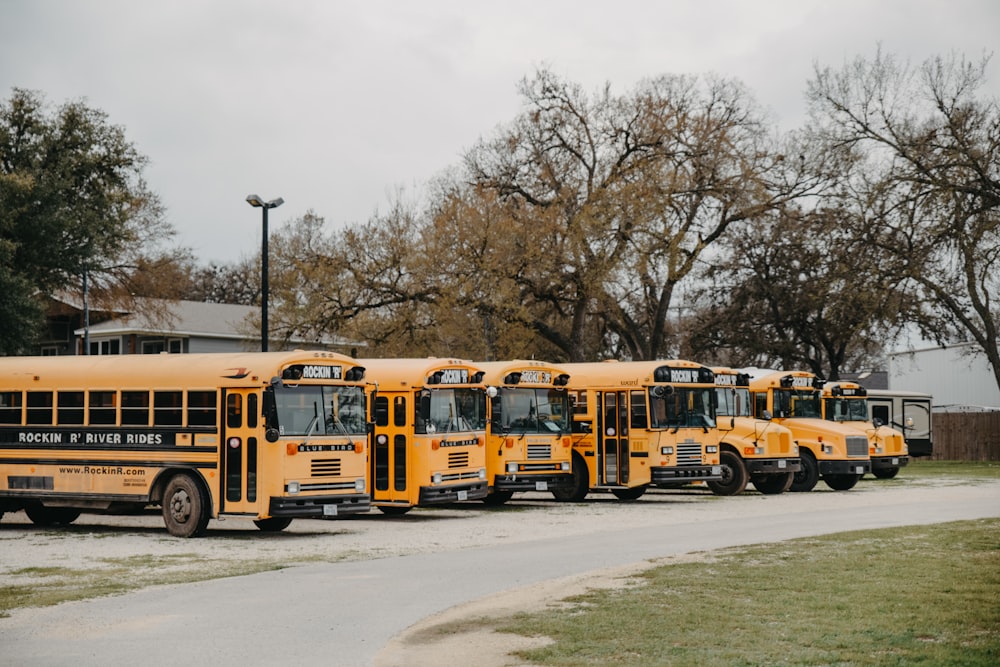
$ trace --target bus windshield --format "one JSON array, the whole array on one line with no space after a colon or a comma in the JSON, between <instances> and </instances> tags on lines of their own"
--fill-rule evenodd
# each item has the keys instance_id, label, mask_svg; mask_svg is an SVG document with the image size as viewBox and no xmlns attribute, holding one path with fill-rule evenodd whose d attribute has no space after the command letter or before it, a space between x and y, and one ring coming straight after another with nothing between
<instances>
[{"instance_id":1,"label":"bus windshield","mask_svg":"<svg viewBox=\"0 0 1000 667\"><path fill-rule=\"evenodd\" d=\"M530 433L568 433L570 412L568 392L541 388L502 388L498 397L500 403L499 420L494 412L494 422L503 432Z\"/></svg>"},{"instance_id":2,"label":"bus windshield","mask_svg":"<svg viewBox=\"0 0 1000 667\"><path fill-rule=\"evenodd\" d=\"M775 416L780 417L803 418L821 418L819 391L813 390L776 390L774 392L774 408Z\"/></svg>"},{"instance_id":3,"label":"bus windshield","mask_svg":"<svg viewBox=\"0 0 1000 667\"><path fill-rule=\"evenodd\" d=\"M717 387L716 390L718 405L716 412L717 416L742 417L747 417L751 416L750 396L748 388L744 387L735 388L723 387Z\"/></svg>"},{"instance_id":4,"label":"bus windshield","mask_svg":"<svg viewBox=\"0 0 1000 667\"><path fill-rule=\"evenodd\" d=\"M282 436L333 435L361 435L366 433L365 404L363 388L354 386L277 385L274 390L279 432Z\"/></svg>"},{"instance_id":5,"label":"bus windshield","mask_svg":"<svg viewBox=\"0 0 1000 667\"><path fill-rule=\"evenodd\" d=\"M662 387L651 387L648 393L650 404L650 416L651 428L673 428L688 427L715 428L716 424L712 401L715 388L674 388L673 392L660 394Z\"/></svg>"},{"instance_id":6,"label":"bus windshield","mask_svg":"<svg viewBox=\"0 0 1000 667\"><path fill-rule=\"evenodd\" d=\"M444 433L481 430L485 430L486 422L486 408L485 393L482 389L464 388L442 389L430 389L417 403L417 416L415 429L417 433Z\"/></svg>"},{"instance_id":7,"label":"bus windshield","mask_svg":"<svg viewBox=\"0 0 1000 667\"><path fill-rule=\"evenodd\" d=\"M838 398L836 399L825 399L825 414L827 419L833 421L869 421L867 400L863 398Z\"/></svg>"}]
</instances>

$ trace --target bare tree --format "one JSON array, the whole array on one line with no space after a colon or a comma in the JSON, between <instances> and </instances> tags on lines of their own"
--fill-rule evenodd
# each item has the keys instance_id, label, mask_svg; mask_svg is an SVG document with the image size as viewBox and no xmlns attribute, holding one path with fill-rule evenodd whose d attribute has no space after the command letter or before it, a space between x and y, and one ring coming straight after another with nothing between
<instances>
[{"instance_id":1,"label":"bare tree","mask_svg":"<svg viewBox=\"0 0 1000 667\"><path fill-rule=\"evenodd\" d=\"M859 58L838 71L817 68L808 90L813 117L812 133L832 151L848 152L864 162L844 187L845 200L853 200L866 216L868 243L904 278L933 319L918 321L924 334L939 339L972 338L985 352L1000 388L1000 340L998 336L1000 280L1000 109L996 100L981 98L989 57L973 63L960 56L932 58L916 69L880 52L870 62Z\"/></svg>"}]
</instances>

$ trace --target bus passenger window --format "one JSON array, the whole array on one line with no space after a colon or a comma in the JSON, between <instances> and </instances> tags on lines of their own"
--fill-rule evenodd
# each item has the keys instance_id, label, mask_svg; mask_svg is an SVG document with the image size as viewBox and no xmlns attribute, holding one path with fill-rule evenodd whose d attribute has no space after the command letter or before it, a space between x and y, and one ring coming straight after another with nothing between
<instances>
[{"instance_id":1,"label":"bus passenger window","mask_svg":"<svg viewBox=\"0 0 1000 667\"><path fill-rule=\"evenodd\" d=\"M88 424L93 425L112 425L116 424L116 402L117 394L113 391L90 391L89 396Z\"/></svg>"},{"instance_id":2,"label":"bus passenger window","mask_svg":"<svg viewBox=\"0 0 1000 667\"><path fill-rule=\"evenodd\" d=\"M22 416L22 395L20 391L15 392L0 392L0 424L20 424Z\"/></svg>"},{"instance_id":3,"label":"bus passenger window","mask_svg":"<svg viewBox=\"0 0 1000 667\"><path fill-rule=\"evenodd\" d=\"M631 427L642 429L648 428L647 410L645 399L645 393L642 391L631 391Z\"/></svg>"},{"instance_id":4,"label":"bus passenger window","mask_svg":"<svg viewBox=\"0 0 1000 667\"><path fill-rule=\"evenodd\" d=\"M82 425L84 422L84 391L79 391L67 392L59 391L57 398L57 423L61 425Z\"/></svg>"},{"instance_id":5,"label":"bus passenger window","mask_svg":"<svg viewBox=\"0 0 1000 667\"><path fill-rule=\"evenodd\" d=\"M182 392L178 391L158 391L154 393L154 417L153 422L154 426L182 426Z\"/></svg>"},{"instance_id":6,"label":"bus passenger window","mask_svg":"<svg viewBox=\"0 0 1000 667\"><path fill-rule=\"evenodd\" d=\"M383 396L377 396L374 403L375 419L376 426L388 426L389 422L389 402L387 397Z\"/></svg>"},{"instance_id":7,"label":"bus passenger window","mask_svg":"<svg viewBox=\"0 0 1000 667\"><path fill-rule=\"evenodd\" d=\"M216 391L188 391L187 416L187 422L188 426L214 426L216 423Z\"/></svg>"},{"instance_id":8,"label":"bus passenger window","mask_svg":"<svg viewBox=\"0 0 1000 667\"><path fill-rule=\"evenodd\" d=\"M407 422L406 403L406 398L403 396L398 396L394 398L394 425L398 427L405 426Z\"/></svg>"},{"instance_id":9,"label":"bus passenger window","mask_svg":"<svg viewBox=\"0 0 1000 667\"><path fill-rule=\"evenodd\" d=\"M52 392L27 392L27 418L26 423L30 425L52 425L53 421L53 396Z\"/></svg>"},{"instance_id":10,"label":"bus passenger window","mask_svg":"<svg viewBox=\"0 0 1000 667\"><path fill-rule=\"evenodd\" d=\"M149 393L145 391L122 391L121 396L121 424L124 426L149 426Z\"/></svg>"}]
</instances>

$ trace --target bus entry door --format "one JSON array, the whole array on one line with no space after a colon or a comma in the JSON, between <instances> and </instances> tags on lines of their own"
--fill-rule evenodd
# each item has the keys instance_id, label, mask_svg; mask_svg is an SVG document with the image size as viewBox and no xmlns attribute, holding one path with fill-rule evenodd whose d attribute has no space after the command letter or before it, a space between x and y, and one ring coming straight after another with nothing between
<instances>
[{"instance_id":1,"label":"bus entry door","mask_svg":"<svg viewBox=\"0 0 1000 667\"><path fill-rule=\"evenodd\" d=\"M598 448L599 464L599 485L624 485L628 483L629 475L629 465L628 414L627 391L610 391L608 392L598 392L599 402L599 444Z\"/></svg>"},{"instance_id":2,"label":"bus entry door","mask_svg":"<svg viewBox=\"0 0 1000 667\"><path fill-rule=\"evenodd\" d=\"M258 423L261 418L258 395L254 390L233 389L225 391L225 413L220 466L223 486L219 511L232 514L258 514L258 470L259 460Z\"/></svg>"}]
</instances>

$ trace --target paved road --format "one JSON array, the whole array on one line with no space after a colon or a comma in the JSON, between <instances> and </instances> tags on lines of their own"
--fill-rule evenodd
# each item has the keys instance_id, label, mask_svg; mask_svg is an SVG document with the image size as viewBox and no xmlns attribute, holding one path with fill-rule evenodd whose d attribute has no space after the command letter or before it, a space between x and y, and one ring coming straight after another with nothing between
<instances>
[{"instance_id":1,"label":"paved road","mask_svg":"<svg viewBox=\"0 0 1000 667\"><path fill-rule=\"evenodd\" d=\"M851 530L1000 516L1000 481L947 488L909 500L903 494L889 504L854 508L847 512L832 510L773 514L689 523L652 524L639 529L617 530L566 539L513 543L493 547L354 562L318 564L211 582L149 589L123 596L21 611L0 622L0 665L113 665L118 664L321 665L368 666L389 639L419 620L459 604L510 589L560 577L682 553Z\"/></svg>"}]
</instances>

